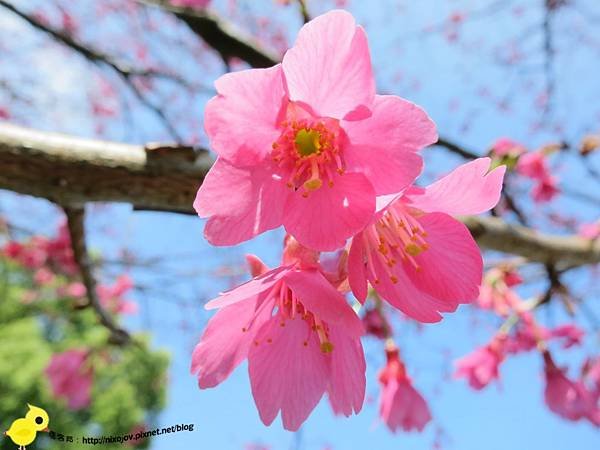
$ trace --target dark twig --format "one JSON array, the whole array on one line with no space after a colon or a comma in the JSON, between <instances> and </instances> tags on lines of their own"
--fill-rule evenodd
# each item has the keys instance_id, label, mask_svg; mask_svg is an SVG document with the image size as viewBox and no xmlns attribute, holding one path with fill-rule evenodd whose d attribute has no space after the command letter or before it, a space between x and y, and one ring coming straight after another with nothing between
<instances>
[{"instance_id":1,"label":"dark twig","mask_svg":"<svg viewBox=\"0 0 600 450\"><path fill-rule=\"evenodd\" d=\"M445 148L451 152L456 154L466 159L475 159L481 156L474 152L463 147L447 139L440 137L435 145Z\"/></svg>"},{"instance_id":2,"label":"dark twig","mask_svg":"<svg viewBox=\"0 0 600 450\"><path fill-rule=\"evenodd\" d=\"M306 1L304 0L298 0L298 5L299 3L300 10L302 17L304 23L308 23L311 19L310 15L307 8Z\"/></svg>"},{"instance_id":3,"label":"dark twig","mask_svg":"<svg viewBox=\"0 0 600 450\"><path fill-rule=\"evenodd\" d=\"M554 57L555 53L554 49L551 23L553 14L557 7L556 4L561 3L554 0L546 0L544 8L544 17L542 25L544 44L544 70L546 78L546 94L547 98L545 103L544 112L544 116L546 116L550 113L555 89L554 67Z\"/></svg>"},{"instance_id":4,"label":"dark twig","mask_svg":"<svg viewBox=\"0 0 600 450\"><path fill-rule=\"evenodd\" d=\"M71 239L71 243L75 259L80 269L82 280L86 289L89 305L93 308L97 315L101 324L111 332L111 341L116 344L121 345L127 344L130 340L130 335L116 324L111 316L102 306L96 291L96 282L92 273L92 266L87 249L85 238L84 218L85 214L84 208L76 208L68 207L64 209L66 215Z\"/></svg>"},{"instance_id":5,"label":"dark twig","mask_svg":"<svg viewBox=\"0 0 600 450\"><path fill-rule=\"evenodd\" d=\"M232 58L238 58L257 68L264 68L272 66L279 62L279 58L261 47L253 38L244 35L230 24L207 11L173 5L167 0L137 0L144 4L159 7L173 14L182 21L199 37L217 52L221 57L223 61L228 61Z\"/></svg>"}]
</instances>

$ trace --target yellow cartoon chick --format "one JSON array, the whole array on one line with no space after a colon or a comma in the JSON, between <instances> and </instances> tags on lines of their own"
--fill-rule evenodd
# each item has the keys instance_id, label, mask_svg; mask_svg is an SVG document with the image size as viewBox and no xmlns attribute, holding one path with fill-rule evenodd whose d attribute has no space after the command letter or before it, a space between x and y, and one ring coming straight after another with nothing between
<instances>
[{"instance_id":1,"label":"yellow cartoon chick","mask_svg":"<svg viewBox=\"0 0 600 450\"><path fill-rule=\"evenodd\" d=\"M38 407L28 404L29 410L24 418L20 418L15 420L4 434L10 437L13 442L19 446L19 450L25 450L25 446L31 444L36 438L37 431L48 431L49 417L46 411Z\"/></svg>"}]
</instances>

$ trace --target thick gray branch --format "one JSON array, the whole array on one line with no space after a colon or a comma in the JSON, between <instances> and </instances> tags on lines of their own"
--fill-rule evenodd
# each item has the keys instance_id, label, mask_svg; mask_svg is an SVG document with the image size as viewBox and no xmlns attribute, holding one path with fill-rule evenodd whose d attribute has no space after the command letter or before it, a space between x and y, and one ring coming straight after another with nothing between
<instances>
[{"instance_id":1,"label":"thick gray branch","mask_svg":"<svg viewBox=\"0 0 600 450\"><path fill-rule=\"evenodd\" d=\"M89 201L124 202L130 203L139 208L171 210L177 212L191 212L191 203L198 188L213 162L207 152L186 147L170 147L150 145L146 147L83 139L29 129L0 123L0 188L44 198L65 206L80 206Z\"/></svg>"},{"instance_id":2,"label":"thick gray branch","mask_svg":"<svg viewBox=\"0 0 600 450\"><path fill-rule=\"evenodd\" d=\"M130 203L137 209L151 209L193 214L192 204L197 190L213 161L206 151L188 148L150 145L146 147L83 139L38 131L6 124L0 124L0 188L45 198L67 207L78 206L91 201L120 202ZM525 257L532 261L567 267L600 263L600 241L592 242L575 236L567 237L543 234L526 227L508 224L501 219L492 217L464 217L463 221L482 247Z\"/></svg>"},{"instance_id":3,"label":"thick gray branch","mask_svg":"<svg viewBox=\"0 0 600 450\"><path fill-rule=\"evenodd\" d=\"M459 218L465 223L480 246L489 249L522 256L530 260L547 264L557 264L561 268L600 263L600 240L592 241L575 236L560 236L541 233L524 226L508 224L504 220L493 217L474 217L470 216Z\"/></svg>"}]
</instances>

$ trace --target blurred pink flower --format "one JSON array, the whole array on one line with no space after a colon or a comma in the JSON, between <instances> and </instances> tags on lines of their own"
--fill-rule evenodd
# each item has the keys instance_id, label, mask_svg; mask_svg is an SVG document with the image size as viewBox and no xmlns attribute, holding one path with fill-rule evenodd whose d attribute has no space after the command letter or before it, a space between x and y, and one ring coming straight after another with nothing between
<instances>
[{"instance_id":1,"label":"blurred pink flower","mask_svg":"<svg viewBox=\"0 0 600 450\"><path fill-rule=\"evenodd\" d=\"M9 110L2 106L0 106L0 120L10 120L11 116Z\"/></svg>"},{"instance_id":2,"label":"blurred pink flower","mask_svg":"<svg viewBox=\"0 0 600 450\"><path fill-rule=\"evenodd\" d=\"M493 379L499 379L499 367L504 359L504 337L495 337L491 342L484 346L476 349L471 353L455 361L456 370L454 374L454 378L466 378L473 389L480 390L487 386Z\"/></svg>"},{"instance_id":3,"label":"blurred pink flower","mask_svg":"<svg viewBox=\"0 0 600 450\"><path fill-rule=\"evenodd\" d=\"M500 156L518 156L526 151L525 147L521 144L509 138L503 137L496 140L492 146L492 149L495 155Z\"/></svg>"},{"instance_id":4,"label":"blurred pink flower","mask_svg":"<svg viewBox=\"0 0 600 450\"><path fill-rule=\"evenodd\" d=\"M372 309L367 309L362 319L366 334L374 336L380 339L386 339L391 332L391 327L389 323L381 311L375 308L370 308Z\"/></svg>"},{"instance_id":5,"label":"blurred pink flower","mask_svg":"<svg viewBox=\"0 0 600 450\"><path fill-rule=\"evenodd\" d=\"M558 187L556 178L551 176L547 176L537 182L532 191L532 196L533 200L539 203L547 202L551 200L561 192Z\"/></svg>"},{"instance_id":6,"label":"blurred pink flower","mask_svg":"<svg viewBox=\"0 0 600 450\"><path fill-rule=\"evenodd\" d=\"M281 225L303 245L318 250L334 250L343 246L346 240L366 226L375 211L375 196L397 192L407 187L421 171L422 160L416 151L438 140L435 126L424 111L412 103L395 96L376 94L366 34L349 13L337 10L315 18L301 29L295 44L285 55L282 63L268 69L254 69L225 74L216 81L217 96L207 103L205 115L205 127L213 149L219 156L198 191L194 206L199 216L209 219L205 228L205 236L213 245L234 245Z\"/></svg>"},{"instance_id":7,"label":"blurred pink flower","mask_svg":"<svg viewBox=\"0 0 600 450\"><path fill-rule=\"evenodd\" d=\"M53 354L45 371L51 386L52 394L58 398L63 398L67 400L67 406L73 410L77 410L85 408L90 405L91 397L91 391L93 380L93 371L91 367L88 363L88 351L84 349L73 349L60 353Z\"/></svg>"},{"instance_id":8,"label":"blurred pink flower","mask_svg":"<svg viewBox=\"0 0 600 450\"><path fill-rule=\"evenodd\" d=\"M396 349L386 349L387 363L384 369L379 373L379 381L381 385L380 408L380 416L391 431L396 432L399 427L405 431L417 430L421 432L431 419L431 415L427 403L418 391L414 388Z\"/></svg>"},{"instance_id":9,"label":"blurred pink flower","mask_svg":"<svg viewBox=\"0 0 600 450\"><path fill-rule=\"evenodd\" d=\"M371 224L352 239L348 261L349 284L358 301L365 302L368 281L381 297L413 319L424 322L436 322L442 319L440 312L454 312L459 304L471 302L478 297L483 267L480 251L467 228L450 215L477 214L491 209L499 201L505 166L501 166L488 173L491 159L481 158L459 167L449 174L426 188L412 187L400 195L378 198L378 214ZM460 266L460 274L455 270Z\"/></svg>"},{"instance_id":10,"label":"blurred pink flower","mask_svg":"<svg viewBox=\"0 0 600 450\"><path fill-rule=\"evenodd\" d=\"M505 349L506 353L518 353L532 350L538 347L538 343L542 341L548 343L553 340L557 340L562 344L562 348L566 349L576 345L580 345L585 334L584 331L575 324L565 324L549 329L541 325L537 324L530 314L521 314L521 321L516 327L514 332L506 338Z\"/></svg>"},{"instance_id":11,"label":"blurred pink flower","mask_svg":"<svg viewBox=\"0 0 600 450\"><path fill-rule=\"evenodd\" d=\"M16 261L26 268L36 270L44 266L54 272L60 273L71 276L77 273L78 269L73 256L69 233L64 220L59 227L58 232L56 237L50 239L43 236L34 236L24 244L12 241L7 242L3 249L3 253L8 257Z\"/></svg>"},{"instance_id":12,"label":"blurred pink flower","mask_svg":"<svg viewBox=\"0 0 600 450\"><path fill-rule=\"evenodd\" d=\"M550 410L564 418L569 420L576 421L583 419L587 419L597 426L600 426L600 410L598 406L598 400L592 392L588 391L582 381L574 381L568 378L565 374L565 370L557 367L552 359L550 353L544 351L544 370L546 381L546 385L544 395L546 403Z\"/></svg>"},{"instance_id":13,"label":"blurred pink flower","mask_svg":"<svg viewBox=\"0 0 600 450\"><path fill-rule=\"evenodd\" d=\"M52 283L53 280L54 282L55 277L54 273L48 269L44 267L43 267L35 271L34 278L34 282L39 285L46 285Z\"/></svg>"},{"instance_id":14,"label":"blurred pink flower","mask_svg":"<svg viewBox=\"0 0 600 450\"><path fill-rule=\"evenodd\" d=\"M519 157L516 168L518 173L535 181L536 183L533 188L532 193L533 200L539 203L550 201L560 192L557 179L551 173L546 161L547 155L541 150L526 153Z\"/></svg>"},{"instance_id":15,"label":"blurred pink flower","mask_svg":"<svg viewBox=\"0 0 600 450\"><path fill-rule=\"evenodd\" d=\"M541 180L545 178L549 175L549 170L546 163L546 157L540 150L535 152L529 152L522 155L519 159L517 165L517 171L522 175L534 179Z\"/></svg>"},{"instance_id":16,"label":"blurred pink flower","mask_svg":"<svg viewBox=\"0 0 600 450\"><path fill-rule=\"evenodd\" d=\"M484 309L491 309L497 314L504 317L520 307L521 300L517 293L511 288L521 283L522 279L516 270L500 267L496 267L487 271L484 277L477 300L479 306Z\"/></svg>"},{"instance_id":17,"label":"blurred pink flower","mask_svg":"<svg viewBox=\"0 0 600 450\"><path fill-rule=\"evenodd\" d=\"M132 279L126 274L118 277L113 285L101 284L97 286L97 292L102 305L114 313L131 314L137 313L138 307L136 303L123 297L126 293L132 289L134 285Z\"/></svg>"},{"instance_id":18,"label":"blurred pink flower","mask_svg":"<svg viewBox=\"0 0 600 450\"><path fill-rule=\"evenodd\" d=\"M49 263L57 270L62 273L72 276L77 274L79 270L73 254L70 236L66 220L63 220L59 226L56 237L48 240L46 245Z\"/></svg>"},{"instance_id":19,"label":"blurred pink flower","mask_svg":"<svg viewBox=\"0 0 600 450\"><path fill-rule=\"evenodd\" d=\"M191 370L198 378L200 388L212 387L224 381L241 361L247 358L252 391L261 419L267 425L271 424L280 410L284 428L293 431L298 429L326 392L335 413L347 416L361 409L365 391L365 363L360 337L363 333L362 324L343 296L326 279L312 252L300 248L286 239L290 252L284 255L285 265L265 273L207 303L206 309L220 308L209 322L193 354Z\"/></svg>"},{"instance_id":20,"label":"blurred pink flower","mask_svg":"<svg viewBox=\"0 0 600 450\"><path fill-rule=\"evenodd\" d=\"M6 257L12 259L16 259L22 254L23 250L23 246L21 243L14 241L9 241L3 246L2 252Z\"/></svg>"},{"instance_id":21,"label":"blurred pink flower","mask_svg":"<svg viewBox=\"0 0 600 450\"><path fill-rule=\"evenodd\" d=\"M83 283L79 282L72 282L65 285L59 286L56 291L59 296L66 296L76 298L81 298L85 296L87 291Z\"/></svg>"},{"instance_id":22,"label":"blurred pink flower","mask_svg":"<svg viewBox=\"0 0 600 450\"><path fill-rule=\"evenodd\" d=\"M566 349L581 344L584 337L585 333L580 327L573 323L567 324L558 326L546 331L545 339L557 339L562 340L562 347Z\"/></svg>"},{"instance_id":23,"label":"blurred pink flower","mask_svg":"<svg viewBox=\"0 0 600 450\"><path fill-rule=\"evenodd\" d=\"M600 221L581 224L578 231L578 235L587 239L598 239L600 236Z\"/></svg>"}]
</instances>

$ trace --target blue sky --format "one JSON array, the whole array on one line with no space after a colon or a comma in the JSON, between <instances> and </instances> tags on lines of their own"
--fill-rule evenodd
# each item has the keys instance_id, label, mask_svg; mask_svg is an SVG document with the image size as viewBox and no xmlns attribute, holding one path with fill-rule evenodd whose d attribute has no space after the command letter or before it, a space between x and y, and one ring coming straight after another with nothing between
<instances>
[{"instance_id":1,"label":"blue sky","mask_svg":"<svg viewBox=\"0 0 600 450\"><path fill-rule=\"evenodd\" d=\"M365 342L368 364L367 402L361 415L347 419L333 418L326 400L321 403L297 435L284 431L278 419L268 428L261 423L252 400L245 364L216 389L200 391L189 372L190 354L210 314L201 305L228 285L213 273L225 264L241 264L244 253L255 252L271 265L278 263L282 234L279 229L233 249L213 249L203 240L201 219L154 213L131 212L128 206L116 206L106 210L94 209L89 224L92 228L91 245L111 253L124 246L141 256L164 256L165 267L157 271L134 271L136 281L151 288L150 294L137 294L141 314L128 320L128 327L151 332L155 346L172 352L168 408L158 417L157 427L194 422L194 431L158 437L152 442L152 450L169 450L175 448L242 449L248 442L263 443L275 450L292 449L320 450L329 445L334 449L419 449L431 447L438 436L443 448L462 450L572 450L600 449L600 433L589 424L567 422L550 413L544 405L540 356L534 353L511 358L502 366L501 383L478 393L470 390L463 381L448 380L451 368L449 355L459 356L488 341L498 323L466 305L440 323L419 329L403 322L396 325L397 339L414 381L430 403L434 419L423 434L392 434L377 420L377 373L384 361L380 345L366 338ZM560 16L555 22L557 35L555 65L557 85L549 115L533 108L547 81L541 67L540 1L447 0L399 1L361 2L353 0L347 6L368 31L379 91L398 94L423 105L438 125L440 133L482 152L499 136L507 135L533 146L555 139L575 140L588 131L599 131L598 102L589 102L600 97L597 47L581 45L581 35L588 28L593 39L593 28L580 11L600 11L594 0L579 0L577 8ZM26 208L9 194L1 194L0 206L37 227L52 215L44 202L32 201ZM462 161L440 149L425 150L428 165L423 179L449 170ZM566 157L555 167L563 180L581 191L597 191L599 186L572 183L585 173L574 157ZM557 211L592 221L599 212L586 205L564 199L553 206ZM427 28L446 30L445 20L455 11L466 15L466 24L460 28L458 43L449 43L445 31L425 32ZM289 25L288 36L294 36L299 24L294 11L279 8L274 16ZM559 362L577 367L586 351L560 352ZM540 317L549 325L568 320L558 306ZM271 5L269 0L242 3L241 10L251 14ZM527 56L517 65L506 64L505 59L515 49ZM90 129L74 116L63 129ZM528 185L523 185L517 198L524 206L531 207L527 194ZM575 274L570 279L577 286L587 287L587 275ZM598 352L598 339L590 336L585 350ZM141 114L143 127L152 135L153 121ZM67 75L55 80L61 90L69 83ZM532 285L523 295L533 295L541 285ZM535 209L531 217L548 226ZM587 299L598 304L597 288ZM317 1L308 1L312 11L318 12ZM218 10L226 11L225 2L215 2ZM597 155L590 163L600 165ZM52 128L49 120L40 126ZM498 105L509 105L510 113ZM202 114L201 102L195 114Z\"/></svg>"}]
</instances>

